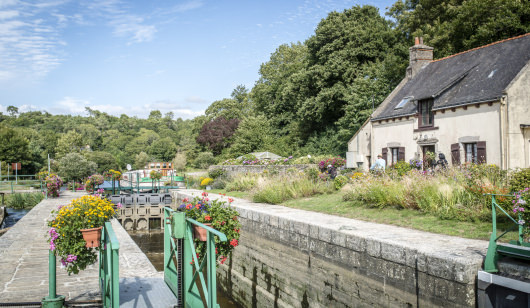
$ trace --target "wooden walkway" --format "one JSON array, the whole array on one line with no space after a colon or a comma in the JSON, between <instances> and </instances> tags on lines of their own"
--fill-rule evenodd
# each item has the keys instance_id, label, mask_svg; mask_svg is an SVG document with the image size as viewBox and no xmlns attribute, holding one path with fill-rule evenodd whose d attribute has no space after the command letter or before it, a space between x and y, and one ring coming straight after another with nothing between
<instances>
[{"instance_id":1,"label":"wooden walkway","mask_svg":"<svg viewBox=\"0 0 530 308\"><path fill-rule=\"evenodd\" d=\"M61 205L66 205L71 199L79 197L84 193L63 192L62 197L44 200L36 206L14 226L10 230L0 237L0 303L33 302L40 302L44 296L48 296L48 263L47 222L51 217L51 211ZM120 307L173 307L177 302L174 296L164 282L162 273L157 271L143 253L117 221L112 221L113 227L120 244ZM77 275L68 276L67 272L59 267L60 262L57 262L57 293L66 296L66 301L100 300L98 281L97 263L88 268Z\"/></svg>"}]
</instances>

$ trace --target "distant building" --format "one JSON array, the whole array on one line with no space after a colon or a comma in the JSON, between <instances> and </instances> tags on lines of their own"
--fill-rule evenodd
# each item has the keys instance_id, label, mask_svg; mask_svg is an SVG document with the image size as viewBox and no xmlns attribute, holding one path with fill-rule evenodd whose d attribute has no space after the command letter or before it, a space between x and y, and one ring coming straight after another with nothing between
<instances>
[{"instance_id":1,"label":"distant building","mask_svg":"<svg viewBox=\"0 0 530 308\"><path fill-rule=\"evenodd\" d=\"M153 170L157 170L161 172L162 176L166 176L174 174L173 173L172 163L170 162L150 162L144 167L144 171L146 174L146 176L149 176L150 171Z\"/></svg>"},{"instance_id":2,"label":"distant building","mask_svg":"<svg viewBox=\"0 0 530 308\"><path fill-rule=\"evenodd\" d=\"M410 48L410 62L406 76L348 142L347 167L367 169L378 154L382 154L388 165L412 159L423 159L427 152L444 153L450 164L456 165L468 162L495 164L505 169L530 166L530 33L504 40L433 61L433 48L425 45L421 38L416 38L415 45Z\"/></svg>"}]
</instances>

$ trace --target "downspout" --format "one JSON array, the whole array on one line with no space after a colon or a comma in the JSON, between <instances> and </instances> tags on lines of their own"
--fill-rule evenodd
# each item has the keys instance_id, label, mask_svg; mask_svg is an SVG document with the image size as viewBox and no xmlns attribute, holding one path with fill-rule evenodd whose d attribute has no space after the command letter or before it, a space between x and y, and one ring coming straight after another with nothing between
<instances>
[{"instance_id":1,"label":"downspout","mask_svg":"<svg viewBox=\"0 0 530 308\"><path fill-rule=\"evenodd\" d=\"M503 95L500 100L500 124L501 139L500 137L501 143L501 159L502 169L507 170L509 167L509 150L508 141L509 143L508 136L508 119L507 100L507 96Z\"/></svg>"},{"instance_id":2,"label":"downspout","mask_svg":"<svg viewBox=\"0 0 530 308\"><path fill-rule=\"evenodd\" d=\"M373 117L371 114L370 119L370 160L368 163L368 168L370 168L372 164L374 152L374 138L373 127L373 123L372 119Z\"/></svg>"}]
</instances>

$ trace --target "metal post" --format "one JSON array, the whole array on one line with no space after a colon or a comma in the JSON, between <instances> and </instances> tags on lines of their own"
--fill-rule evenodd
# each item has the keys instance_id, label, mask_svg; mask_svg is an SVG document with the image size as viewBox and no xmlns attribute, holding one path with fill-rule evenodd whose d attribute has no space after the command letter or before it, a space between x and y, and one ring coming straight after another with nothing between
<instances>
[{"instance_id":1,"label":"metal post","mask_svg":"<svg viewBox=\"0 0 530 308\"><path fill-rule=\"evenodd\" d=\"M496 215L495 198L492 194L492 232L490 238L489 244L486 257L484 263L484 271L491 273L498 272L497 265L497 257L498 259L497 251L496 236L497 238L496 221Z\"/></svg>"},{"instance_id":2,"label":"metal post","mask_svg":"<svg viewBox=\"0 0 530 308\"><path fill-rule=\"evenodd\" d=\"M518 238L518 245L522 245L523 241L523 225L521 224L519 224L518 229L519 229ZM520 211L518 214L518 221L519 223L522 219L522 215Z\"/></svg>"},{"instance_id":3,"label":"metal post","mask_svg":"<svg viewBox=\"0 0 530 308\"><path fill-rule=\"evenodd\" d=\"M11 186L11 193L15 193L14 192L13 182L12 181L10 182Z\"/></svg>"},{"instance_id":4,"label":"metal post","mask_svg":"<svg viewBox=\"0 0 530 308\"><path fill-rule=\"evenodd\" d=\"M15 172L16 178L15 176L16 182L17 185L18 183L18 164L16 169L15 167Z\"/></svg>"},{"instance_id":5,"label":"metal post","mask_svg":"<svg viewBox=\"0 0 530 308\"><path fill-rule=\"evenodd\" d=\"M42 298L42 308L61 308L64 304L65 296L59 295L56 294L56 257L50 249L49 254L49 296Z\"/></svg>"}]
</instances>

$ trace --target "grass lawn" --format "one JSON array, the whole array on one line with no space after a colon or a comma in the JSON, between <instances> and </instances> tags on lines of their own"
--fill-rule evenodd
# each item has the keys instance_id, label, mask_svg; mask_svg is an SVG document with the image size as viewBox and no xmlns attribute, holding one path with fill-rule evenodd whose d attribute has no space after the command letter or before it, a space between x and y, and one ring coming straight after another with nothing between
<instances>
[{"instance_id":1,"label":"grass lawn","mask_svg":"<svg viewBox=\"0 0 530 308\"><path fill-rule=\"evenodd\" d=\"M309 198L290 200L282 203L283 206L340 216L360 220L393 225L436 233L475 239L489 240L492 226L490 222L466 222L451 220L443 220L435 216L427 214L414 210L391 208L371 208L359 202L347 202L342 200L342 193L338 192L333 194L321 195ZM210 192L215 194L222 193L231 196L250 200L250 194L247 192L229 192L222 190L213 190ZM504 241L515 240L517 236L516 232L510 232L501 238L500 241ZM505 222L499 223L498 220L497 226L499 234L512 225Z\"/></svg>"}]
</instances>

